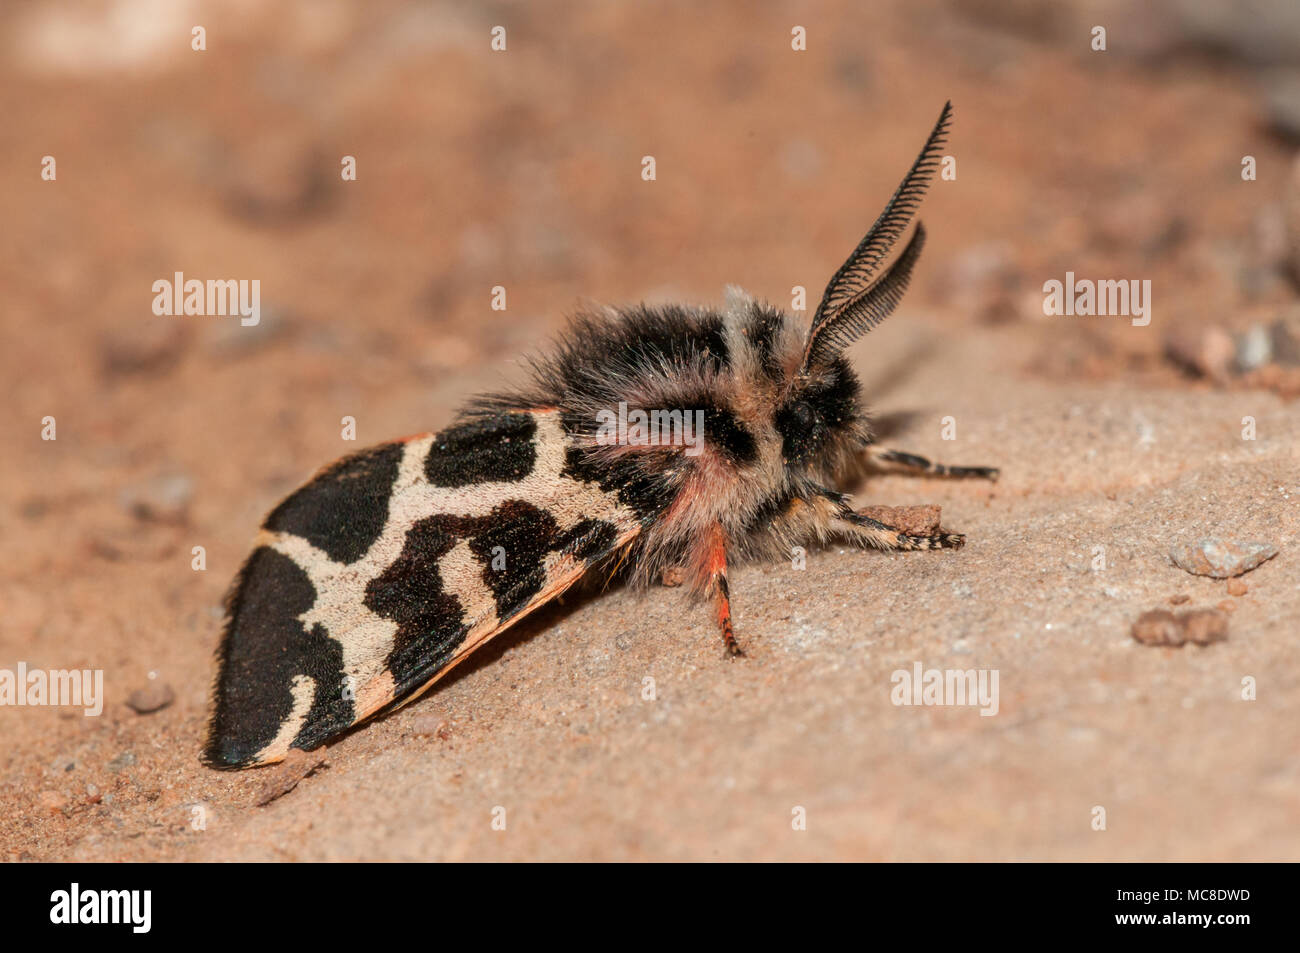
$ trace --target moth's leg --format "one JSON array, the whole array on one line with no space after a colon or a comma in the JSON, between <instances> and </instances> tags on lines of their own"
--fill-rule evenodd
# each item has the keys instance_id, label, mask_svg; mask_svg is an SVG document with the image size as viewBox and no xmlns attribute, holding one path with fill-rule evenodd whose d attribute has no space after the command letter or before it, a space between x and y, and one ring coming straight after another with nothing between
<instances>
[{"instance_id":1,"label":"moth's leg","mask_svg":"<svg viewBox=\"0 0 1300 953\"><path fill-rule=\"evenodd\" d=\"M800 494L792 494L770 508L764 518L747 528L750 541L756 549L764 550L775 558L788 557L796 547L826 543L843 530L838 524L842 514L853 512L845 495L828 488L813 485Z\"/></svg>"},{"instance_id":2,"label":"moth's leg","mask_svg":"<svg viewBox=\"0 0 1300 953\"><path fill-rule=\"evenodd\" d=\"M955 466L935 463L924 457L893 449L874 446L869 446L866 451L866 458L880 470L918 475L930 475L960 478L981 478L996 481L1000 472L997 468L985 467Z\"/></svg>"},{"instance_id":3,"label":"moth's leg","mask_svg":"<svg viewBox=\"0 0 1300 953\"><path fill-rule=\"evenodd\" d=\"M715 598L717 617L726 651L729 657L738 657L744 654L738 644L733 632L727 574L726 541L725 533L720 525L716 524L710 529L706 552L706 563L709 580L708 585Z\"/></svg>"},{"instance_id":4,"label":"moth's leg","mask_svg":"<svg viewBox=\"0 0 1300 953\"><path fill-rule=\"evenodd\" d=\"M926 536L913 535L875 519L853 511L846 506L837 519L837 528L862 545L883 549L912 551L962 547L965 542L965 535L940 533Z\"/></svg>"}]
</instances>

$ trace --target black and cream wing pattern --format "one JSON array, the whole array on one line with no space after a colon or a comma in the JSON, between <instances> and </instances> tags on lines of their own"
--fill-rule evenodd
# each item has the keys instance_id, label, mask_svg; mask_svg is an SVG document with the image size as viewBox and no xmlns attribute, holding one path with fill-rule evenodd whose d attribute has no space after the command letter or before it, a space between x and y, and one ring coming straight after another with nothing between
<instances>
[{"instance_id":1,"label":"black and cream wing pattern","mask_svg":"<svg viewBox=\"0 0 1300 953\"><path fill-rule=\"evenodd\" d=\"M571 586L589 569L632 543L643 525L637 513L575 465L575 448L556 408L480 413L438 434L425 434L368 448L326 468L269 513L228 596L204 761L218 768L247 767L281 760L291 748L311 750L375 713L415 697L486 640Z\"/></svg>"}]
</instances>

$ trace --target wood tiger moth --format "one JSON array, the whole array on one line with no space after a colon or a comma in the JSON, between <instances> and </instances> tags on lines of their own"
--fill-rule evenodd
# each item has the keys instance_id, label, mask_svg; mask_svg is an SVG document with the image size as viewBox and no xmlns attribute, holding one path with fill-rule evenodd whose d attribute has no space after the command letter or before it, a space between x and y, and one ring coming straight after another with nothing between
<instances>
[{"instance_id":1,"label":"wood tiger moth","mask_svg":"<svg viewBox=\"0 0 1300 953\"><path fill-rule=\"evenodd\" d=\"M578 316L552 352L535 363L527 386L472 400L448 429L382 444L329 465L269 513L227 597L204 761L215 768L240 768L280 761L291 748L312 750L365 719L414 699L482 644L593 572L620 569L636 585L677 569L698 595L711 594L726 652L741 655L732 624L726 566L735 559L784 558L794 546L840 538L864 546L905 550L959 547L965 538L956 534L912 535L853 510L832 481L861 465L948 476L997 478L994 468L945 466L875 445L857 379L841 352L897 307L925 240L920 223L894 262L881 266L913 216L937 165L952 117L947 103L925 145L874 225L831 279L808 328L793 316L729 288L724 309L636 306ZM615 441L602 429L612 413L636 418L638 438L646 419L702 421L700 440L690 445L684 429L666 440L634 439L622 422Z\"/></svg>"}]
</instances>

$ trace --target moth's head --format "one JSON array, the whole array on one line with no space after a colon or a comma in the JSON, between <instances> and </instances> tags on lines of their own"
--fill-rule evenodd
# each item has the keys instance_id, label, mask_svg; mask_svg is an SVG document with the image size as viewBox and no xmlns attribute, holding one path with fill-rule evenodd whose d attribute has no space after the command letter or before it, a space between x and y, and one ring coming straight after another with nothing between
<instances>
[{"instance_id":1,"label":"moth's head","mask_svg":"<svg viewBox=\"0 0 1300 953\"><path fill-rule=\"evenodd\" d=\"M857 377L846 358L837 354L807 369L801 368L790 374L781 390L781 398L774 414L773 424L782 441L782 458L788 469L829 478L841 468L846 458L859 451L869 441L869 432Z\"/></svg>"},{"instance_id":2,"label":"moth's head","mask_svg":"<svg viewBox=\"0 0 1300 953\"><path fill-rule=\"evenodd\" d=\"M951 103L946 103L928 141L874 225L831 279L798 350L784 364L785 381L774 423L783 440L787 466L821 472L834 469L845 455L854 452L870 440L864 413L859 404L859 384L843 354L847 347L886 318L901 300L925 241L925 230L919 222L902 252L888 267L881 269L887 255L907 227L938 164L952 114Z\"/></svg>"}]
</instances>

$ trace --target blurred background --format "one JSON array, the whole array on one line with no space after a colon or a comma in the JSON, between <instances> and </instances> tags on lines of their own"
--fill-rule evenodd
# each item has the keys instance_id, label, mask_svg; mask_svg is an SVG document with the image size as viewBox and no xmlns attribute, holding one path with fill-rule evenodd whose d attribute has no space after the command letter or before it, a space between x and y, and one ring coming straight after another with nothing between
<instances>
[{"instance_id":1,"label":"blurred background","mask_svg":"<svg viewBox=\"0 0 1300 953\"><path fill-rule=\"evenodd\" d=\"M355 447L444 425L466 394L518 378L519 362L586 304L676 300L715 304L729 282L788 309L793 285L807 287L809 308L899 181L948 98L954 102L955 181L936 181L922 210L931 238L900 321L954 341L1014 342L986 373L1047 387L1077 382L1199 392L1300 393L1295 310L1300 261L1300 6L1289 0L1114 2L694 2L480 3L313 0L7 2L0 13L0 327L0 459L0 664L101 667L123 695L158 670L176 687L172 720L161 725L110 713L103 728L48 712L5 713L0 793L17 808L0 825L0 856L56 859L78 843L93 856L113 855L112 824L90 823L107 790L140 809L121 829L143 830L158 855L177 849L155 808L231 791L231 778L207 779L194 764L221 595L262 514L315 467ZM1042 283L1072 270L1082 277L1152 279L1153 323L1044 317ZM153 315L154 280L188 277L260 279L262 321ZM191 546L205 544L209 572L189 572ZM342 417L356 418L357 444L340 444ZM46 415L57 418L57 442L38 439ZM506 311L490 308L494 285L507 288ZM356 181L340 178L342 157L356 157ZM506 51L490 48L495 25L505 26ZM656 180L642 180L642 157L655 157ZM806 29L806 51L791 49L794 27ZM44 156L55 157L56 179L41 179ZM203 26L205 50L192 50L193 27ZM1243 157L1254 157L1255 180L1243 181ZM874 336L856 351L870 363Z\"/></svg>"}]
</instances>

